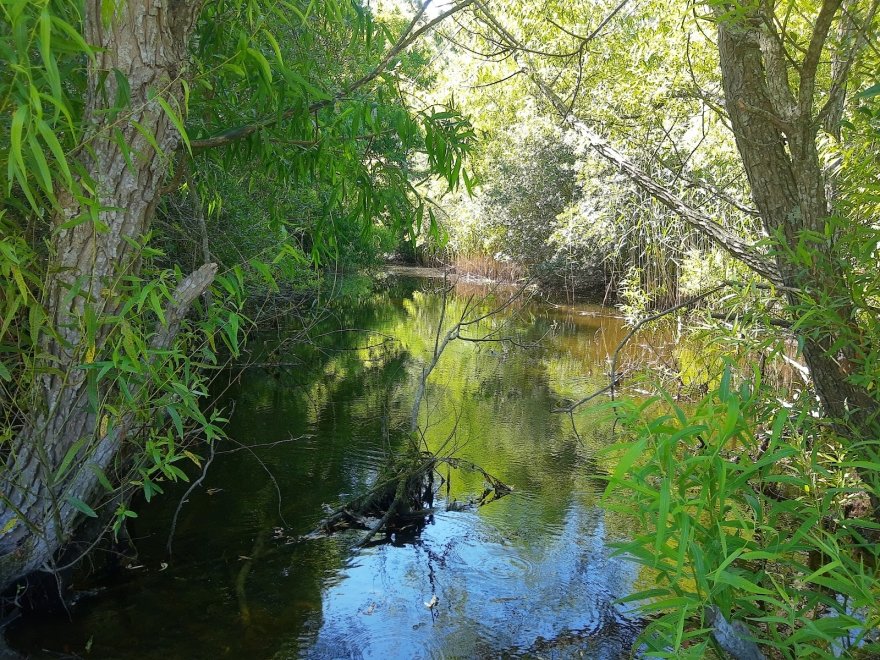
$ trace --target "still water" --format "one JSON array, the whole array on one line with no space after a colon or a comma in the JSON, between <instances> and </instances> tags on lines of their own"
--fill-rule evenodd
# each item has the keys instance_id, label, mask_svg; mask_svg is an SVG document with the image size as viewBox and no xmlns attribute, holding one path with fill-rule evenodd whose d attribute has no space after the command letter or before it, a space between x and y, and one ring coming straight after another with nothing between
<instances>
[{"instance_id":1,"label":"still water","mask_svg":"<svg viewBox=\"0 0 880 660\"><path fill-rule=\"evenodd\" d=\"M206 477L179 512L171 557L165 549L176 508L188 484L171 487L150 505L141 502L130 530L139 555L112 573L78 578L79 599L66 616L20 620L8 636L11 645L36 657L147 658L362 658L626 657L639 625L631 609L614 601L647 585L637 566L614 556L610 544L630 534L634 522L602 506L603 477L610 467L600 450L609 442L610 429L596 414L582 413L574 421L551 410L565 400L591 392L607 383L607 358L626 330L610 310L595 306L558 306L539 300L519 301L461 334L515 340L502 343L453 341L430 378L419 424L431 449L471 460L515 489L511 495L479 508L467 504L484 489L481 474L452 470L438 495L437 510L424 529L361 549L355 547L363 532L352 531L326 538L290 543L290 539L310 532L329 508L371 486L385 458L406 442L412 404L422 371L434 348L437 327L490 310L511 292L459 284L443 301L441 281L396 275L338 305L329 317L305 329L295 322L253 341L248 359L216 380L221 405L230 413L229 440L220 445ZM462 511L446 511L452 501L465 505Z\"/></svg>"}]
</instances>

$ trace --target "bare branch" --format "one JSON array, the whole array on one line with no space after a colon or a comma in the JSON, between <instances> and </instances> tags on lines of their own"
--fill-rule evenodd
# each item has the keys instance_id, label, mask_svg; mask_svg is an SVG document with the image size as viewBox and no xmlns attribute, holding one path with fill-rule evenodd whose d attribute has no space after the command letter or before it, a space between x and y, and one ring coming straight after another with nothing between
<instances>
[{"instance_id":1,"label":"bare branch","mask_svg":"<svg viewBox=\"0 0 880 660\"><path fill-rule=\"evenodd\" d=\"M636 323L619 343L612 354L609 377L610 381L608 385L597 391L567 406L554 409L553 412L559 412L572 414L575 409L602 394L608 392L613 400L615 391L620 379L616 369L620 353L630 340L643 326L675 312L683 308L691 306L718 292L724 288L733 284L732 282L724 282L701 294L697 295L643 319Z\"/></svg>"},{"instance_id":2,"label":"bare branch","mask_svg":"<svg viewBox=\"0 0 880 660\"><path fill-rule=\"evenodd\" d=\"M569 31L552 20L548 18L547 20L553 25L567 34L580 40L585 43L590 41L599 35L599 34L610 21L627 5L630 0L622 0L598 25L590 34L585 37Z\"/></svg>"},{"instance_id":3,"label":"bare branch","mask_svg":"<svg viewBox=\"0 0 880 660\"><path fill-rule=\"evenodd\" d=\"M169 534L166 544L166 550L169 557L172 555L173 540L176 530L179 515L184 505L193 491L202 484L207 475L208 470L215 457L216 451L216 446L214 442L210 442L210 454L202 467L202 471L200 475L189 487L179 501L171 522Z\"/></svg>"},{"instance_id":4,"label":"bare branch","mask_svg":"<svg viewBox=\"0 0 880 660\"><path fill-rule=\"evenodd\" d=\"M512 73L502 78L486 83L468 86L468 88L473 89L483 88L493 86L504 82L513 78L518 75L525 73L524 69L518 69Z\"/></svg>"},{"instance_id":5,"label":"bare branch","mask_svg":"<svg viewBox=\"0 0 880 660\"><path fill-rule=\"evenodd\" d=\"M840 8L843 0L824 0L815 23L808 48L801 69L800 83L798 95L799 109L802 117L808 117L812 111L812 106L814 98L817 71L821 56L832 24L836 14Z\"/></svg>"}]
</instances>

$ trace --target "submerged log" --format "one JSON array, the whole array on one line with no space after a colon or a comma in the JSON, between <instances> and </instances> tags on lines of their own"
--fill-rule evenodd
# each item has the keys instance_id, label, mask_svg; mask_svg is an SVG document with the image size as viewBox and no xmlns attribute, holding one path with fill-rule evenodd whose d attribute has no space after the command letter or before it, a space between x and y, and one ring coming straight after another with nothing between
<instances>
[{"instance_id":1,"label":"submerged log","mask_svg":"<svg viewBox=\"0 0 880 660\"><path fill-rule=\"evenodd\" d=\"M723 615L718 607L711 605L706 610L706 619L712 630L712 636L721 648L734 660L766 660L766 656L761 651L758 645L752 638L749 630L746 625L739 621L728 622Z\"/></svg>"}]
</instances>

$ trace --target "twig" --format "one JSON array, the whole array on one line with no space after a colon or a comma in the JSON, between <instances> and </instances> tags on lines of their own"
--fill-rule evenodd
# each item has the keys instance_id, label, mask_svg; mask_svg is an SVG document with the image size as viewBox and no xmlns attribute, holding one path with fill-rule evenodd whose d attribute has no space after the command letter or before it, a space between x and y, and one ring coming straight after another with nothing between
<instances>
[{"instance_id":1,"label":"twig","mask_svg":"<svg viewBox=\"0 0 880 660\"><path fill-rule=\"evenodd\" d=\"M633 336L645 325L681 309L695 304L734 283L726 281L704 293L691 298L643 319L634 325L617 346L612 355L609 377L610 381L608 385L570 405L553 409L553 412L567 413L571 415L576 408L604 393L609 392L613 401L615 388L621 379L617 371L617 362L620 353Z\"/></svg>"},{"instance_id":2,"label":"twig","mask_svg":"<svg viewBox=\"0 0 880 660\"><path fill-rule=\"evenodd\" d=\"M568 406L556 408L552 409L552 412L559 413L573 413L576 408L603 394L609 392L614 385L610 384L575 402Z\"/></svg>"},{"instance_id":3,"label":"twig","mask_svg":"<svg viewBox=\"0 0 880 660\"><path fill-rule=\"evenodd\" d=\"M678 310L695 304L729 286L730 282L724 282L702 294L693 297L655 314L643 319L634 325L625 337L618 345L613 353L610 372L610 377L611 381L610 386L612 401L614 398L614 387L617 380L616 367L619 353L640 328L647 324L659 319Z\"/></svg>"},{"instance_id":4,"label":"twig","mask_svg":"<svg viewBox=\"0 0 880 660\"><path fill-rule=\"evenodd\" d=\"M185 503L190 495L198 486L202 484L207 474L208 469L214 459L216 452L216 447L214 442L210 442L211 452L203 467L201 474L198 479L193 482L181 498L176 509L171 523L169 535L166 545L167 554L170 558L173 553L172 548L173 540L176 530L179 515Z\"/></svg>"}]
</instances>

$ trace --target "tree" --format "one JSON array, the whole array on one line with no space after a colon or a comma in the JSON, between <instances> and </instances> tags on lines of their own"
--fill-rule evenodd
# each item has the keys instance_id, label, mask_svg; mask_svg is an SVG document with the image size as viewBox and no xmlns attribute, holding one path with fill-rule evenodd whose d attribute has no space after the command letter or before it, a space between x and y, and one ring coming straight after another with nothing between
<instances>
[{"instance_id":1,"label":"tree","mask_svg":"<svg viewBox=\"0 0 880 660\"><path fill-rule=\"evenodd\" d=\"M537 90L568 123L581 132L596 151L698 231L787 293L791 313L806 331L803 352L825 411L843 434L856 439L875 438L880 404L866 389L867 379L852 373L859 363L868 364L866 353L852 354L855 343L865 334L859 323L870 310L848 285L850 257L840 251L847 243L837 240L829 221L833 210L826 195L827 175L819 159L818 132L842 110L853 60L865 46L865 38L875 20L878 3L849 3L843 12L841 0L823 1L814 20L793 27L778 17L769 3L708 2L718 31L718 52L724 92L724 103L762 225L769 238L771 256L720 225L656 181L583 122L541 76L541 69L527 49L482 2L478 5L486 23L520 59ZM786 50L786 44L806 43L801 57ZM841 37L831 42L828 35L835 24ZM811 249L808 257L802 248L807 243ZM842 361L840 351L852 353ZM817 321L816 311L826 309ZM863 478L873 479L868 470Z\"/></svg>"},{"instance_id":2,"label":"tree","mask_svg":"<svg viewBox=\"0 0 880 660\"><path fill-rule=\"evenodd\" d=\"M90 450L96 467L104 471L119 451L132 420L124 417L103 435L97 413L88 406L87 372L77 367L84 361L81 349L85 343L93 352L107 341L108 327L99 328L88 337L83 323L88 307L98 301L101 314L116 315L123 303L115 284L126 269L121 264L135 265L140 256L134 246L147 231L167 169L167 154L174 154L182 135L174 125L181 120L170 105L182 106L184 89L180 75L201 3L166 3L159 0L129 2L107 16L102 2L87 2L83 19L83 41L76 40L87 61L87 90L80 128L88 138L81 161L81 170L71 177L69 189L60 191L52 215L52 233L45 286L46 306L53 332L42 340L34 399L36 407L9 443L0 512L0 585L45 565L69 537L75 520L99 483L96 472L80 471L75 478L53 488L52 482L67 452L83 438L95 439L97 446ZM154 336L153 348L167 349L175 330L193 302L213 280L217 267L210 263L181 281L166 312L167 328ZM41 52L49 72L52 68L51 39L59 24L48 5L40 11ZM131 109L126 122L110 126L105 100L122 94L126 87ZM33 111L21 104L12 122L13 152L22 132L41 134L38 114L26 130L22 125ZM25 162L18 163L17 177L24 179ZM62 30L77 34L71 23L62 23Z\"/></svg>"},{"instance_id":3,"label":"tree","mask_svg":"<svg viewBox=\"0 0 880 660\"><path fill-rule=\"evenodd\" d=\"M423 5L397 38L357 2L286 3L284 12L255 0L186 3L144 0L123 3L88 1L80 11L72 3L43 0L6 6L0 45L10 66L3 75L2 130L11 145L4 153L7 210L2 266L14 285L3 288L1 337L13 346L12 360L3 362L2 497L0 501L0 590L37 568L50 567L84 516L108 518L117 526L132 513L125 504L135 488L151 498L162 479L186 478L177 461L198 458L186 450L187 423L193 423L209 441L220 434L218 415L202 413L198 401L205 394L198 363L216 361L218 336L235 353L242 321L236 309L223 309L222 300L239 294L235 275L218 277L216 264L207 262L185 277L174 271L151 273L143 269L157 253L148 244L153 216L162 194L179 186L197 157L222 148L231 158L249 157L268 170L317 171L332 185L324 213L344 212L367 223L379 216L414 223L424 207L410 195L405 157L393 163L358 145L385 138L411 151L418 144L427 152L429 171L456 185L472 132L455 111L381 111L381 99L396 82L389 71L418 37L467 1L426 22ZM338 80L311 82L307 73L285 65L284 51L273 31L305 45L301 52L318 52L335 27L363 57L349 59ZM220 301L199 323L186 319L190 310L216 279ZM295 149L311 143L314 149L298 159ZM355 171L351 180L337 174L347 166ZM324 133L333 145L321 150ZM332 231L322 234L332 249Z\"/></svg>"},{"instance_id":4,"label":"tree","mask_svg":"<svg viewBox=\"0 0 880 660\"><path fill-rule=\"evenodd\" d=\"M864 57L871 65L867 79L874 77L876 49L872 43L878 2L709 2L696 5L699 25L712 24L723 97L719 100L694 77L694 93L716 107L729 125L765 239L751 244L656 180L588 126L565 84L549 84L548 68L535 54L541 46L523 40L481 3L484 22L525 69L538 95L591 143L595 151L688 223L765 279L790 321L764 314L763 323L793 328L822 409L818 415L814 397L802 397L792 413L758 375L744 374L737 392L729 364L716 387L687 411L670 400L631 404L628 420L635 439L620 444L620 463L611 482L616 494L634 499L631 510L648 528L621 548L638 562L658 569L658 586L631 597L649 599L653 618L643 637L648 649L699 658L712 646L737 658L764 657L753 638L787 658L807 653L876 652L877 528L880 517L877 450L880 404L877 394L877 224L872 194L877 162L850 170L849 155L876 148L876 109L859 104L877 95L877 85L854 95L864 81L857 68ZM749 626L728 624L728 617L749 618ZM856 124L868 117L869 131L860 136ZM798 485L790 491L766 486L778 482ZM659 417L645 411L653 402L661 405ZM568 37L586 40L567 27Z\"/></svg>"},{"instance_id":5,"label":"tree","mask_svg":"<svg viewBox=\"0 0 880 660\"><path fill-rule=\"evenodd\" d=\"M851 65L876 17L878 3L845 3L841 0L826 0L821 3L811 29L804 33L806 47L799 62L784 46L795 38L777 27L782 24L771 5L764 3L740 7L729 3L712 3L718 30L718 51L727 111L751 187L751 194L768 235L777 242L776 263L796 318L824 306L822 325L807 333L803 351L817 392L829 417L841 424L842 433L866 440L876 435L880 405L848 372L838 352L849 353L846 360L860 361L853 339L860 338L859 317L870 310L860 306L847 281L848 255L841 253L834 238L839 229L828 223L834 210L826 193L829 182L819 157L818 134L827 125L834 134L839 128L832 118L841 114ZM805 260L798 255L798 246L808 244L812 254ZM836 23L842 38L831 44L829 34ZM830 56L831 66L822 71L825 55Z\"/></svg>"}]
</instances>

